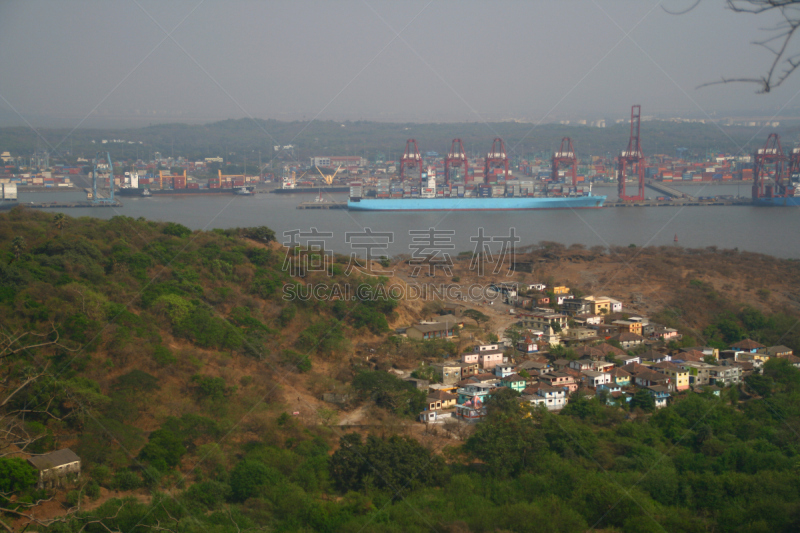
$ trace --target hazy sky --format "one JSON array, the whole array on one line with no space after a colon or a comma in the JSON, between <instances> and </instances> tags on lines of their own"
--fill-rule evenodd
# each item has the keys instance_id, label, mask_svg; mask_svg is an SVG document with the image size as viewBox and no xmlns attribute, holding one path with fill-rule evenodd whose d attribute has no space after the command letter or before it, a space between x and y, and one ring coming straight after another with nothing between
<instances>
[{"instance_id":1,"label":"hazy sky","mask_svg":"<svg viewBox=\"0 0 800 533\"><path fill-rule=\"evenodd\" d=\"M294 1L6 0L0 2L0 119L19 123L17 112L36 125L137 125L165 121L199 122L252 116L256 118L418 121L467 121L520 119L529 121L628 116L631 103L641 103L644 114L702 117L738 113L771 115L800 107L800 72L769 95L755 95L756 85L732 84L695 89L697 85L726 76L756 76L765 73L772 56L752 44L774 20L724 10L724 0L703 0L695 10L677 17L663 11L685 9L693 0L423 1Z\"/></svg>"}]
</instances>

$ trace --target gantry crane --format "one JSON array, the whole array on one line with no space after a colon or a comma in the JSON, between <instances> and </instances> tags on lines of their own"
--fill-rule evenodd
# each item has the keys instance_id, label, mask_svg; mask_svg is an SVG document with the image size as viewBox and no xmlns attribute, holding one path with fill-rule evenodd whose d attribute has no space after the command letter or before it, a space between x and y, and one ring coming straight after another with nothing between
<instances>
[{"instance_id":1,"label":"gantry crane","mask_svg":"<svg viewBox=\"0 0 800 533\"><path fill-rule=\"evenodd\" d=\"M444 163L444 168L445 178L448 183L452 182L451 172L454 167L462 166L463 170L464 182L468 179L469 164L462 140L457 138L452 141L452 145L450 151L445 158Z\"/></svg>"},{"instance_id":2,"label":"gantry crane","mask_svg":"<svg viewBox=\"0 0 800 533\"><path fill-rule=\"evenodd\" d=\"M787 197L787 185L783 182L787 172L786 164L787 158L783 152L778 134L772 133L763 148L757 149L754 155L754 183L752 189L752 199L767 197ZM774 183L767 183L768 179ZM794 159L794 150L791 158Z\"/></svg>"},{"instance_id":3,"label":"gantry crane","mask_svg":"<svg viewBox=\"0 0 800 533\"><path fill-rule=\"evenodd\" d=\"M93 161L92 176L92 203L101 203L105 202L110 203L114 203L114 186L113 167L109 152L106 152L105 158L108 162L110 198L99 198L97 191L97 178L98 172L97 172L99 161L103 159L102 153L98 151Z\"/></svg>"},{"instance_id":4,"label":"gantry crane","mask_svg":"<svg viewBox=\"0 0 800 533\"><path fill-rule=\"evenodd\" d=\"M487 180L490 178L490 171L495 168L499 167L504 169L503 179L507 179L509 171L509 162L504 145L504 141L500 138L495 138L491 150L487 155L485 162L484 175Z\"/></svg>"},{"instance_id":5,"label":"gantry crane","mask_svg":"<svg viewBox=\"0 0 800 533\"><path fill-rule=\"evenodd\" d=\"M418 167L420 175L423 173L423 160L418 147L417 143L415 139L408 139L406 145L405 151L400 160L400 181L404 180L406 177L406 168L411 168Z\"/></svg>"},{"instance_id":6,"label":"gantry crane","mask_svg":"<svg viewBox=\"0 0 800 533\"><path fill-rule=\"evenodd\" d=\"M558 173L563 167L568 165L570 169L570 177L573 188L577 187L577 167L578 161L576 157L571 138L563 137L559 150L553 153L552 162L552 166L551 181L555 183L558 179Z\"/></svg>"},{"instance_id":7,"label":"gantry crane","mask_svg":"<svg viewBox=\"0 0 800 533\"><path fill-rule=\"evenodd\" d=\"M645 159L641 148L640 137L640 129L641 105L633 105L631 112L631 126L629 144L627 150L623 151L618 158L617 172L618 188L618 194L621 201L644 201L644 175ZM626 179L631 175L636 176L638 180L638 190L635 196L626 194Z\"/></svg>"}]
</instances>

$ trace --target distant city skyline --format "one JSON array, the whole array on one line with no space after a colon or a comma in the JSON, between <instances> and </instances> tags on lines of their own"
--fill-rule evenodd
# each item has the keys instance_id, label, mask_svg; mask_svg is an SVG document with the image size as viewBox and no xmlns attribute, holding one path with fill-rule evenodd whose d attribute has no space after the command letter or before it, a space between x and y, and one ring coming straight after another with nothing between
<instances>
[{"instance_id":1,"label":"distant city skyline","mask_svg":"<svg viewBox=\"0 0 800 533\"><path fill-rule=\"evenodd\" d=\"M535 123L606 120L608 124L627 117L632 104L641 104L643 115L656 118L777 120L800 116L800 74L768 94L758 95L754 84L734 83L695 89L699 85L726 77L758 77L767 70L772 55L751 43L776 21L766 17L731 13L722 0L703 2L687 14L673 16L664 10L679 11L694 3L687 0L654 1L494 2L461 1L387 2L256 2L178 1L165 4L152 1L125 2L32 0L3 2L0 11L0 124L63 127L134 127L167 122L206 123L224 119L253 118L287 120L365 120L387 122L476 122L517 121Z\"/></svg>"}]
</instances>

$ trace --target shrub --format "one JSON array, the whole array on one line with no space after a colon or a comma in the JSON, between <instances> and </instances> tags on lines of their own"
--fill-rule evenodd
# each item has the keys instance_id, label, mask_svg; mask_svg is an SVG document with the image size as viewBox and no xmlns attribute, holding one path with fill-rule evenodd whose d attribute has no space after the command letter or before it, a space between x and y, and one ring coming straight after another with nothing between
<instances>
[{"instance_id":1,"label":"shrub","mask_svg":"<svg viewBox=\"0 0 800 533\"><path fill-rule=\"evenodd\" d=\"M278 471L265 465L258 461L246 459L237 464L231 472L230 478L231 498L233 501L242 502L249 498L257 495L259 488L268 485L275 485L280 480L281 476Z\"/></svg>"},{"instance_id":2,"label":"shrub","mask_svg":"<svg viewBox=\"0 0 800 533\"><path fill-rule=\"evenodd\" d=\"M167 366L173 364L177 362L177 358L173 354L171 350L167 347L162 345L156 345L153 350L152 356L155 361L161 366Z\"/></svg>"},{"instance_id":3,"label":"shrub","mask_svg":"<svg viewBox=\"0 0 800 533\"><path fill-rule=\"evenodd\" d=\"M177 223L168 222L164 228L163 227L162 233L169 235L175 236L181 238L191 235L192 231L187 227Z\"/></svg>"},{"instance_id":4,"label":"shrub","mask_svg":"<svg viewBox=\"0 0 800 533\"><path fill-rule=\"evenodd\" d=\"M158 389L159 387L157 378L141 370L136 369L115 379L115 389L121 391L132 393L136 392L140 393L153 391Z\"/></svg>"},{"instance_id":5,"label":"shrub","mask_svg":"<svg viewBox=\"0 0 800 533\"><path fill-rule=\"evenodd\" d=\"M209 480L193 484L186 492L187 498L204 506L209 510L218 509L225 500L231 496L231 487L224 483L217 481Z\"/></svg>"},{"instance_id":6,"label":"shrub","mask_svg":"<svg viewBox=\"0 0 800 533\"><path fill-rule=\"evenodd\" d=\"M0 492L7 493L17 491L24 490L34 485L38 478L38 473L33 467L21 458L4 457L0 459Z\"/></svg>"},{"instance_id":7,"label":"shrub","mask_svg":"<svg viewBox=\"0 0 800 533\"><path fill-rule=\"evenodd\" d=\"M95 480L86 485L85 490L86 495L91 499L96 500L100 495L100 486Z\"/></svg>"},{"instance_id":8,"label":"shrub","mask_svg":"<svg viewBox=\"0 0 800 533\"><path fill-rule=\"evenodd\" d=\"M352 385L361 400L371 399L377 405L398 414L403 415L415 416L424 409L426 394L422 391L415 389L408 383L393 375L386 372L370 371L362 371L353 380Z\"/></svg>"},{"instance_id":9,"label":"shrub","mask_svg":"<svg viewBox=\"0 0 800 533\"><path fill-rule=\"evenodd\" d=\"M104 465L100 465L91 470L91 476L94 481L95 482L100 485L107 486L107 482L111 476L111 471L109 467Z\"/></svg>"},{"instance_id":10,"label":"shrub","mask_svg":"<svg viewBox=\"0 0 800 533\"><path fill-rule=\"evenodd\" d=\"M216 401L222 400L227 396L236 390L236 387L228 387L224 379L219 377L213 377L197 374L192 376L191 380L195 385L195 390L198 395L205 399Z\"/></svg>"},{"instance_id":11,"label":"shrub","mask_svg":"<svg viewBox=\"0 0 800 533\"><path fill-rule=\"evenodd\" d=\"M290 304L286 307L282 309L278 317L278 321L282 327L286 327L294 318L296 315L297 310L295 306Z\"/></svg>"},{"instance_id":12,"label":"shrub","mask_svg":"<svg viewBox=\"0 0 800 533\"><path fill-rule=\"evenodd\" d=\"M265 243L275 241L275 232L266 226L243 228L239 230L242 237Z\"/></svg>"},{"instance_id":13,"label":"shrub","mask_svg":"<svg viewBox=\"0 0 800 533\"><path fill-rule=\"evenodd\" d=\"M290 367L290 370L302 373L310 371L312 367L311 361L308 355L292 350L285 350L282 355L281 359L281 363Z\"/></svg>"},{"instance_id":14,"label":"shrub","mask_svg":"<svg viewBox=\"0 0 800 533\"><path fill-rule=\"evenodd\" d=\"M66 496L66 500L67 504L71 507L76 507L80 504L82 500L82 496L81 491L73 490L68 492Z\"/></svg>"},{"instance_id":15,"label":"shrub","mask_svg":"<svg viewBox=\"0 0 800 533\"><path fill-rule=\"evenodd\" d=\"M409 437L394 436L384 439L369 435L364 444L359 434L351 433L340 438L340 448L332 456L330 462L330 474L340 491L362 490L368 486L391 490L397 499L404 491L411 491L418 487L434 484L443 471L444 465L441 457L437 456L414 439Z\"/></svg>"},{"instance_id":16,"label":"shrub","mask_svg":"<svg viewBox=\"0 0 800 533\"><path fill-rule=\"evenodd\" d=\"M164 471L178 465L182 456L186 453L186 449L182 442L181 438L170 430L162 428L153 432L150 436L149 441L139 453L139 458L149 463L160 471Z\"/></svg>"},{"instance_id":17,"label":"shrub","mask_svg":"<svg viewBox=\"0 0 800 533\"><path fill-rule=\"evenodd\" d=\"M113 485L116 490L124 491L129 490L135 490L141 486L141 479L133 472L129 470L122 470L115 473Z\"/></svg>"}]
</instances>

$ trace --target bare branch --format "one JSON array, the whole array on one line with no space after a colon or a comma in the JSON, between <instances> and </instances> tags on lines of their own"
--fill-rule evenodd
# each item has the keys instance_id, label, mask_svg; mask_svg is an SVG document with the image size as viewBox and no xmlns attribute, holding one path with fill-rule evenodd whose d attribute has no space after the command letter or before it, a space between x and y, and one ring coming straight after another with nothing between
<instances>
[{"instance_id":1,"label":"bare branch","mask_svg":"<svg viewBox=\"0 0 800 533\"><path fill-rule=\"evenodd\" d=\"M37 379L42 376L46 374L47 367L49 366L49 362L42 370L39 374L31 377L24 382L15 390L0 403L0 407L5 406L8 401L18 392L24 388L29 384ZM26 412L25 410L20 412Z\"/></svg>"},{"instance_id":2,"label":"bare branch","mask_svg":"<svg viewBox=\"0 0 800 533\"><path fill-rule=\"evenodd\" d=\"M765 29L775 34L763 40L751 43L765 49L775 56L767 71L765 76L758 78L724 78L718 81L701 84L697 89L713 85L732 83L755 83L761 86L757 92L761 94L767 93L779 86L800 67L797 54L787 55L788 48L800 24L800 0L726 0L727 7L734 12L757 15L772 11L778 11L784 20L771 28ZM781 44L773 47L773 43Z\"/></svg>"},{"instance_id":3,"label":"bare branch","mask_svg":"<svg viewBox=\"0 0 800 533\"><path fill-rule=\"evenodd\" d=\"M696 0L694 4L688 8L684 10L681 11L673 12L669 10L662 5L661 7L663 11L671 15L682 15L687 13L693 10L699 5L701 0Z\"/></svg>"}]
</instances>

